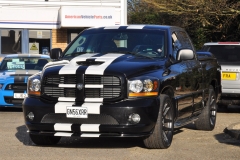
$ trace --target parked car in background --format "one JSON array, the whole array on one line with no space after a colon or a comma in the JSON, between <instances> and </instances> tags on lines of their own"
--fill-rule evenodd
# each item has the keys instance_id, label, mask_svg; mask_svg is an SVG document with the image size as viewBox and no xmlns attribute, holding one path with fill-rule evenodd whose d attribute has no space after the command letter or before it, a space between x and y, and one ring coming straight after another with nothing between
<instances>
[{"instance_id":1,"label":"parked car in background","mask_svg":"<svg viewBox=\"0 0 240 160\"><path fill-rule=\"evenodd\" d=\"M205 43L202 49L202 51L208 51L212 53L217 59L219 63L221 66L221 79L222 77L221 84L221 95L219 101L218 100L219 107L224 107L226 108L229 104L233 104L238 105L240 104L240 42L211 42L209 43Z\"/></svg>"},{"instance_id":2,"label":"parked car in background","mask_svg":"<svg viewBox=\"0 0 240 160\"><path fill-rule=\"evenodd\" d=\"M22 107L22 103L23 99L27 96L27 81L28 77L32 75L41 71L44 65L50 61L52 61L51 60L48 55L41 55L21 54L14 54L10 55L6 55L3 59L0 65L0 107Z\"/></svg>"}]
</instances>

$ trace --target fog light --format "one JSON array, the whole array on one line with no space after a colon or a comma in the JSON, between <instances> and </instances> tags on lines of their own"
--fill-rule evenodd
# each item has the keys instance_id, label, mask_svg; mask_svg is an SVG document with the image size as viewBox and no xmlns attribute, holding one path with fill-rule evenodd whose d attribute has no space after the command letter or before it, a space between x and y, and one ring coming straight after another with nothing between
<instances>
[{"instance_id":1,"label":"fog light","mask_svg":"<svg viewBox=\"0 0 240 160\"><path fill-rule=\"evenodd\" d=\"M34 119L34 115L31 111L27 116L28 119L32 121Z\"/></svg>"},{"instance_id":2,"label":"fog light","mask_svg":"<svg viewBox=\"0 0 240 160\"><path fill-rule=\"evenodd\" d=\"M129 116L129 121L133 123L135 123L135 124L140 122L140 115L135 113L134 113L130 115Z\"/></svg>"}]
</instances>

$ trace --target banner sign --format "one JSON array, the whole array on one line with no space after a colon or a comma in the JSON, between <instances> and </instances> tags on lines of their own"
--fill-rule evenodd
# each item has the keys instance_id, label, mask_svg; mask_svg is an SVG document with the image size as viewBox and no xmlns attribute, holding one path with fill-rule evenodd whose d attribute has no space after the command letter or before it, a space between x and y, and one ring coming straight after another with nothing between
<instances>
[{"instance_id":1,"label":"banner sign","mask_svg":"<svg viewBox=\"0 0 240 160\"><path fill-rule=\"evenodd\" d=\"M115 25L115 8L111 7L104 7L100 8L94 7L90 8L78 7L74 7L64 6L62 7L61 8L61 26L64 27L91 27L98 26Z\"/></svg>"},{"instance_id":2,"label":"banner sign","mask_svg":"<svg viewBox=\"0 0 240 160\"><path fill-rule=\"evenodd\" d=\"M0 28L35 28L48 29L52 29L59 28L60 26L60 22L58 18L58 9L53 9L40 8L36 9L28 8L0 8Z\"/></svg>"}]
</instances>

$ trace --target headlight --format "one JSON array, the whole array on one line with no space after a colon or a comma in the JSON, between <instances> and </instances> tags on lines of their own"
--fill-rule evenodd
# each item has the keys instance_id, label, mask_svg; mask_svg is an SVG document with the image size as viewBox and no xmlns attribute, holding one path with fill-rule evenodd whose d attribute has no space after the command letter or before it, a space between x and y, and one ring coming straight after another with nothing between
<instances>
[{"instance_id":1,"label":"headlight","mask_svg":"<svg viewBox=\"0 0 240 160\"><path fill-rule=\"evenodd\" d=\"M0 84L0 91L2 89L3 85L4 84Z\"/></svg>"},{"instance_id":2,"label":"headlight","mask_svg":"<svg viewBox=\"0 0 240 160\"><path fill-rule=\"evenodd\" d=\"M143 88L143 84L142 81L138 80L133 80L135 81L130 81L129 86L129 90L133 92L137 93L141 92Z\"/></svg>"},{"instance_id":3,"label":"headlight","mask_svg":"<svg viewBox=\"0 0 240 160\"><path fill-rule=\"evenodd\" d=\"M153 77L139 77L132 79L128 81L129 97L135 97L152 96L157 96L158 94L158 87L159 89L158 79Z\"/></svg>"},{"instance_id":4,"label":"headlight","mask_svg":"<svg viewBox=\"0 0 240 160\"><path fill-rule=\"evenodd\" d=\"M28 78L28 82L27 87L28 91L28 95L31 95L40 96L41 88L41 79L40 74L36 74Z\"/></svg>"},{"instance_id":5,"label":"headlight","mask_svg":"<svg viewBox=\"0 0 240 160\"><path fill-rule=\"evenodd\" d=\"M144 91L147 92L151 92L152 91L154 86L152 80L148 79L144 80L143 84L144 82Z\"/></svg>"}]
</instances>

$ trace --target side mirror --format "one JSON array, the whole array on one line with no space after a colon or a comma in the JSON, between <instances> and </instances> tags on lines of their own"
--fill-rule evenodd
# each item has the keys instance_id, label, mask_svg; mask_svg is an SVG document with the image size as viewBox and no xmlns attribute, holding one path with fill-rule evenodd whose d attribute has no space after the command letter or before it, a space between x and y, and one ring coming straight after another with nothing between
<instances>
[{"instance_id":1,"label":"side mirror","mask_svg":"<svg viewBox=\"0 0 240 160\"><path fill-rule=\"evenodd\" d=\"M59 59L59 58L62 54L62 49L60 48L53 48L52 50L51 48L50 54L50 58L53 59Z\"/></svg>"},{"instance_id":2,"label":"side mirror","mask_svg":"<svg viewBox=\"0 0 240 160\"><path fill-rule=\"evenodd\" d=\"M194 54L193 50L189 49L182 49L178 51L177 56L177 60L190 60L194 58Z\"/></svg>"}]
</instances>

